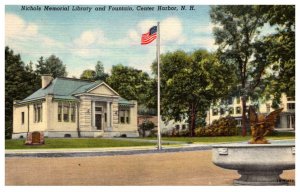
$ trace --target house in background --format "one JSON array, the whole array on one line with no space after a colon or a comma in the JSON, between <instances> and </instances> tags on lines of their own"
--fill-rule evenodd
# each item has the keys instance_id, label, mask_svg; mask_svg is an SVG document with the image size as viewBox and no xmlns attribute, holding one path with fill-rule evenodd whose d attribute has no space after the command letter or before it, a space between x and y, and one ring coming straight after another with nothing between
<instances>
[{"instance_id":1,"label":"house in background","mask_svg":"<svg viewBox=\"0 0 300 192\"><path fill-rule=\"evenodd\" d=\"M42 87L24 100L14 102L13 111L13 134L12 138L25 138L29 132L42 131L46 137L112 137L117 136L138 137L137 114L137 101L129 101L123 98L105 83L101 81L93 82L70 78L57 78L53 79L50 75L42 75Z\"/></svg>"},{"instance_id":2,"label":"house in background","mask_svg":"<svg viewBox=\"0 0 300 192\"><path fill-rule=\"evenodd\" d=\"M168 120L170 121L163 121L161 117L160 119L160 123L161 133L164 134L172 135L173 130L174 131L178 132L181 131L185 131L189 129L189 124L187 123L187 119L185 119L182 121ZM153 130L156 133L157 132L158 120L157 116L147 115L138 115L138 123L139 127L144 121L149 121L153 122L155 127ZM146 136L148 136L149 135L151 131L146 131Z\"/></svg>"},{"instance_id":3,"label":"house in background","mask_svg":"<svg viewBox=\"0 0 300 192\"><path fill-rule=\"evenodd\" d=\"M207 113L206 122L208 126L211 122L225 116L229 115L233 117L237 120L238 126L241 126L242 122L242 103L240 97L233 97L228 100L226 106L215 105L210 107L209 111ZM290 131L295 131L295 97L288 97L283 93L281 96L281 102L280 106L283 110L280 115L275 126L275 130ZM258 112L266 115L271 112L275 110L271 107L272 105L272 100L264 101L259 101L259 103L255 102L255 103L249 99L248 99L246 104L248 108L251 105L258 105Z\"/></svg>"}]
</instances>

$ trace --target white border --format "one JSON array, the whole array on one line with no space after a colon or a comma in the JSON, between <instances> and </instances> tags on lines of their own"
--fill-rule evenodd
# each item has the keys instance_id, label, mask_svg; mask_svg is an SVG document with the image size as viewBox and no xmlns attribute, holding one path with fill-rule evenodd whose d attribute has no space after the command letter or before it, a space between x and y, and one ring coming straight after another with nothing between
<instances>
[{"instance_id":1,"label":"white border","mask_svg":"<svg viewBox=\"0 0 300 192\"><path fill-rule=\"evenodd\" d=\"M270 191L274 192L289 191L296 191L299 185L298 177L296 177L296 187L235 187L237 186L221 187L214 186L212 187L203 186L189 187L127 187L98 187L76 186L66 187L60 186L52 187L54 186L46 187L12 187L4 186L5 182L4 171L5 173L4 150L4 110L4 84L5 80L4 67L4 51L0 51L0 57L2 61L2 67L0 71L1 85L1 103L2 109L0 113L2 125L2 133L0 141L1 143L1 159L2 170L0 176L1 181L0 186L0 191L27 191L29 190L33 192L38 191L48 192L49 191L100 191L120 191L124 192L141 191L162 191L166 192L170 191L174 192L181 191L198 191L219 191L223 190L230 191L263 191L265 192ZM5 5L37 4L35 5L44 4L75 4L73 5L82 4L99 4L97 5L106 4L120 4L137 5L141 4L156 5L162 4L179 5L197 5L236 4L234 5L243 4L264 4L268 5L277 4L295 4L297 9L297 0L253 0L249 2L245 1L237 0L226 1L222 0L209 1L205 0L175 0L169 1L153 0L149 1L133 0L119 1L121 0L97 0L99 1L89 0L68 1L66 0L46 0L42 1L34 0L3 0L0 2L1 6L0 10L1 26L1 34L0 43L2 46L2 50L4 50L5 43L4 38L4 23ZM296 11L296 37L298 33L299 17L299 12ZM297 81L299 73L298 66L296 69L296 91L299 88ZM300 125L300 119L298 119L298 113L296 113L296 125ZM299 151L297 146L296 149L296 159L299 160ZM296 47L299 47L299 38L296 38ZM296 65L300 63L297 61L298 49L296 49ZM299 169L297 165L296 176L299 176ZM296 112L299 109L299 104L296 103ZM299 97L297 91L296 92L296 101ZM298 138L295 145L299 145ZM296 139L299 134L296 131ZM198 163L201 163L200 159Z\"/></svg>"}]
</instances>

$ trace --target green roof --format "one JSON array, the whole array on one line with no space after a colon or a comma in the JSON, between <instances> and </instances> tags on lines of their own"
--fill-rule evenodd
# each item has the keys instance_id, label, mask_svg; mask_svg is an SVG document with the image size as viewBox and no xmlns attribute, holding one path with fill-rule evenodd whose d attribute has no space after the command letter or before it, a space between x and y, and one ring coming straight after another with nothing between
<instances>
[{"instance_id":1,"label":"green roof","mask_svg":"<svg viewBox=\"0 0 300 192\"><path fill-rule=\"evenodd\" d=\"M58 98L71 99L76 100L76 99L72 94L73 92L83 86L94 84L94 82L85 81L76 79L67 78L63 78L59 77L51 81L49 85L45 88L41 88L23 100L22 102L31 101L39 98L43 98L47 95L53 95L54 98Z\"/></svg>"},{"instance_id":2,"label":"green roof","mask_svg":"<svg viewBox=\"0 0 300 192\"><path fill-rule=\"evenodd\" d=\"M74 91L73 90L72 94L76 94L83 93L95 87L101 83L103 82L101 81L97 81L90 83L86 85L84 85L80 87Z\"/></svg>"},{"instance_id":3,"label":"green roof","mask_svg":"<svg viewBox=\"0 0 300 192\"><path fill-rule=\"evenodd\" d=\"M130 105L134 105L134 102L133 101L129 101L121 97L119 97L119 99L118 103L121 105L127 105L125 106Z\"/></svg>"},{"instance_id":4,"label":"green roof","mask_svg":"<svg viewBox=\"0 0 300 192\"><path fill-rule=\"evenodd\" d=\"M39 100L45 98L46 95L53 95L54 100L55 99L62 100L77 100L77 99L74 95L86 92L102 83L102 81L97 81L93 82L82 80L70 78L59 77L52 80L49 84L49 85L44 88L41 88L23 100L18 103L20 103L34 101ZM133 105L134 103L125 99L120 97L119 99L119 103L125 105Z\"/></svg>"}]
</instances>

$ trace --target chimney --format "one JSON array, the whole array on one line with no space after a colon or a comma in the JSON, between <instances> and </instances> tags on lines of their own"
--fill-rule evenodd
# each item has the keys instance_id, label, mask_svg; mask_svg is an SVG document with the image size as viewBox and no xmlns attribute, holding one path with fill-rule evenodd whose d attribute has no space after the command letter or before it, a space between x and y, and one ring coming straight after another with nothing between
<instances>
[{"instance_id":1,"label":"chimney","mask_svg":"<svg viewBox=\"0 0 300 192\"><path fill-rule=\"evenodd\" d=\"M42 88L44 88L48 86L49 84L53 79L52 75L48 74L45 74L41 75L42 84Z\"/></svg>"}]
</instances>

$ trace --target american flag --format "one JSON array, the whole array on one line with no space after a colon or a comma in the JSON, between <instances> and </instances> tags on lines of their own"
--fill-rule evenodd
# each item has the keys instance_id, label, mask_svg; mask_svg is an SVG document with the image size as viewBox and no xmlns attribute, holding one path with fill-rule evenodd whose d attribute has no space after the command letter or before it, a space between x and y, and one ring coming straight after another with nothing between
<instances>
[{"instance_id":1,"label":"american flag","mask_svg":"<svg viewBox=\"0 0 300 192\"><path fill-rule=\"evenodd\" d=\"M154 27L151 27L148 33L142 34L141 40L141 44L144 45L148 44L155 40L157 37L157 26L152 26Z\"/></svg>"}]
</instances>

